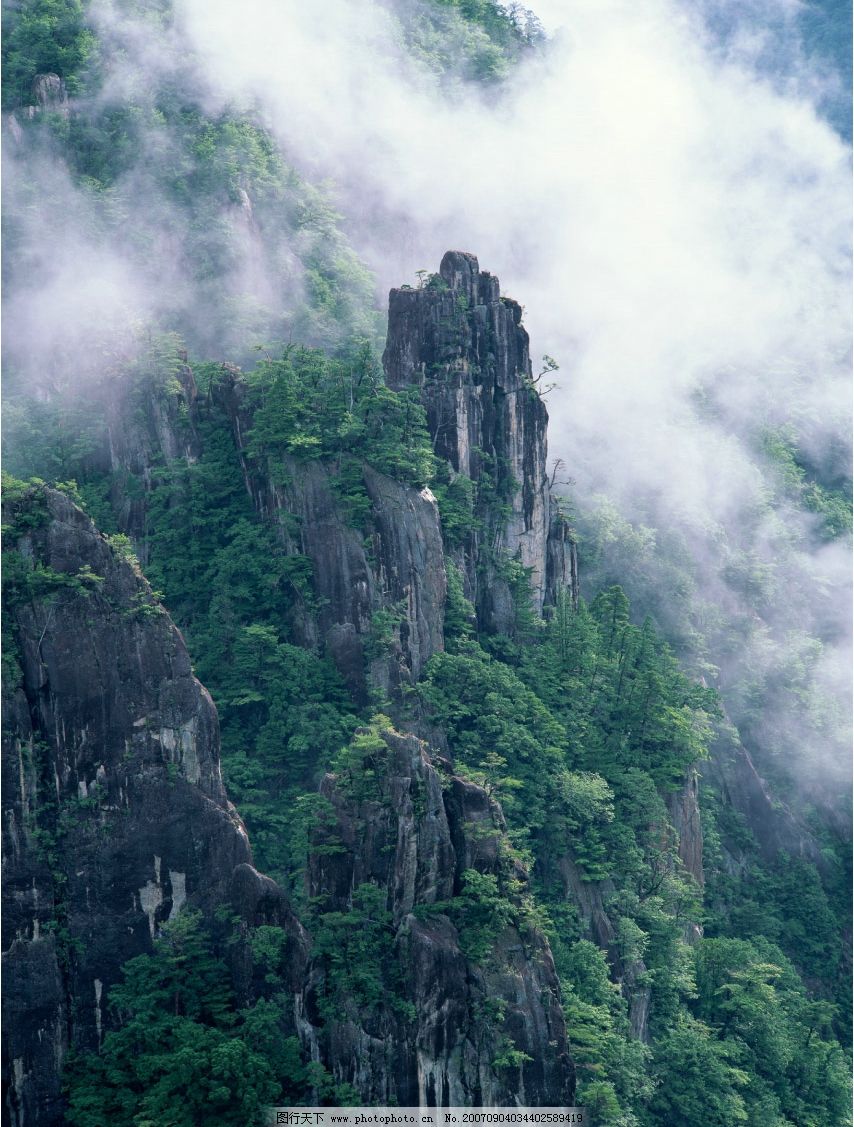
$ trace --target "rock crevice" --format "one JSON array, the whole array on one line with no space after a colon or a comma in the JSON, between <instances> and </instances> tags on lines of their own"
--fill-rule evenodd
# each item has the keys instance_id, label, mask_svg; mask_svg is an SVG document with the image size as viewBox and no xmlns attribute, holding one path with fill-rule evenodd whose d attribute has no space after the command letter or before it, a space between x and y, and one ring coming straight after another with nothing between
<instances>
[{"instance_id":1,"label":"rock crevice","mask_svg":"<svg viewBox=\"0 0 854 1127\"><path fill-rule=\"evenodd\" d=\"M218 720L210 696L194 677L184 641L133 564L117 555L84 514L59 492L43 490L38 526L17 529L14 512L3 512L11 527L6 548L20 560L24 580L7 605L18 668L15 684L8 683L3 735L3 851L8 863L3 886L4 1054L8 1067L6 1106L14 1127L61 1122L60 1073L72 1038L77 1048L96 1050L108 1025L102 1001L126 960L149 950L160 928L185 905L210 913L229 900L234 872L249 867L252 854L243 824L226 796L220 773ZM39 595L27 575L39 574L53 589ZM281 908L299 948L299 924Z\"/></svg>"},{"instance_id":2,"label":"rock crevice","mask_svg":"<svg viewBox=\"0 0 854 1127\"><path fill-rule=\"evenodd\" d=\"M349 911L355 890L366 883L383 890L390 919L386 957L397 961L396 994L357 1016L346 1010L322 1023L318 998L335 987L325 976L323 959L315 961L305 995L303 1037L339 1081L353 1084L369 1104L561 1105L573 1102L574 1072L568 1048L557 977L548 942L535 927L525 925L521 911L498 932L486 959L465 954L456 909L467 869L499 876L505 865L506 829L500 807L480 787L451 775L449 764L434 760L427 745L412 735L385 732L388 755L375 797L358 799L347 793L345 782L328 775L322 789L335 812L334 838L344 847L338 853L320 849L313 854L309 874L309 895L324 898L329 910ZM509 1047L519 1054L517 1064L504 1064L502 1054ZM527 874L517 865L512 875L523 884ZM389 1046L393 1046L394 1062L390 1067Z\"/></svg>"},{"instance_id":3,"label":"rock crevice","mask_svg":"<svg viewBox=\"0 0 854 1127\"><path fill-rule=\"evenodd\" d=\"M418 387L437 456L447 464L452 473L467 476L478 488L478 515L483 530L471 534L458 556L482 626L497 632L512 632L513 600L501 566L503 560L517 560L529 571L533 608L538 614L553 601L561 584L578 596L574 543L560 520L547 475L547 410L534 382L527 333L521 322L522 309L515 301L501 296L498 278L480 270L476 256L451 250L443 257L439 272L424 287L391 289L389 300L389 328L383 360L387 381L394 390Z\"/></svg>"}]
</instances>

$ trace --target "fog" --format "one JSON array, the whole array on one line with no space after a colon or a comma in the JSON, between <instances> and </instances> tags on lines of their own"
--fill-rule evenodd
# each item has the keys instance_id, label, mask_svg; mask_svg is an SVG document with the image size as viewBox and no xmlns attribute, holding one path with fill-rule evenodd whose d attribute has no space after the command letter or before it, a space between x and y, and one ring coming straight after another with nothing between
<instances>
[{"instance_id":1,"label":"fog","mask_svg":"<svg viewBox=\"0 0 854 1127\"><path fill-rule=\"evenodd\" d=\"M726 683L757 663L770 670L791 655L795 631L819 634L826 646L799 700L776 697L769 750L796 749L810 771L848 772L847 743L816 734L814 714L829 703L815 688L845 695L850 661L848 548L819 542L816 519L793 506L768 503L775 486L760 453L762 433L787 423L813 457L848 448L850 377L850 149L816 109L834 78L811 65L797 43L796 3L778 5L762 30L763 5L714 5L714 11L664 0L639 4L618 0L549 0L536 8L552 39L497 92L435 79L406 59L389 12L378 5L332 2L319 21L310 6L261 0L236 8L225 0L182 0L179 10L189 36L221 96L256 101L291 158L314 174L333 177L354 244L376 272L380 289L413 280L416 268L435 269L446 248L471 250L523 305L535 357L548 352L560 362L559 387L549 396L551 453L566 462L582 510L599 494L613 499L625 518L679 534L694 565L695 602L766 623L736 654L711 654ZM764 590L747 596L726 576L735 551L764 567ZM713 33L707 15L726 27L726 36Z\"/></svg>"},{"instance_id":2,"label":"fog","mask_svg":"<svg viewBox=\"0 0 854 1127\"><path fill-rule=\"evenodd\" d=\"M452 74L439 78L407 54L392 8L362 0L326 0L323 9L291 0L176 0L176 27L167 35L101 5L94 10L102 34L122 39L122 61L107 73L105 99L158 73L180 73L212 112L236 102L258 114L277 139L288 161L314 182L328 177L352 245L375 273L379 309L390 286L414 282L417 269L435 270L447 248L472 251L524 307L535 360L547 352L559 361L558 386L549 396L551 455L564 460L583 529L601 528L606 497L623 521L651 529L646 556L626 560L626 584L665 628L685 633L682 609L667 610L674 574L656 563L657 544L677 543L690 587L684 614L701 622L715 605L743 624L739 650L721 644L703 659L720 670L725 691L753 668L773 680L782 664L799 662L804 635L819 639L799 693L769 691L760 740L771 757L797 759L808 779L848 776L850 748L841 730L850 675L850 558L847 544L823 542L818 518L786 500L762 453L763 434L788 425L816 466L850 473L850 148L819 112L840 81L800 48L797 1L692 4L663 0L546 0L534 6L550 37L499 86L475 86ZM42 281L11 301L24 340L43 305L80 325L96 320L103 303L144 316L164 310L163 294L127 264L118 245L88 240L77 218ZM247 228L241 282L271 303L277 293L299 290L299 261L284 292L271 282L254 234ZM215 317L172 261L169 293L183 289L189 322ZM155 184L140 174L132 191L156 231L159 209ZM68 304L69 276L80 262L89 281ZM762 571L761 583L732 578L748 564ZM83 214L73 188L63 183L70 216ZM827 731L828 698L843 705ZM596 564L596 577L611 574L607 557Z\"/></svg>"},{"instance_id":3,"label":"fog","mask_svg":"<svg viewBox=\"0 0 854 1127\"><path fill-rule=\"evenodd\" d=\"M847 434L849 151L804 98L781 94L770 82L708 47L699 25L674 3L549 3L543 13L558 37L544 61L531 61L498 96L470 89L445 100L440 87L397 55L393 24L381 8L338 2L318 21L308 6L257 1L245 6L189 0L181 6L191 38L225 94L257 97L292 159L335 179L356 246L374 267L382 288L410 280L418 267L434 268L447 247L473 250L524 305L535 350L557 355L564 369L561 391L551 398L553 448L575 464L591 452L590 433L615 456L590 471L661 482L680 504L708 506L721 519L752 481L752 469L731 443L721 463L721 449L743 421L775 423L817 413L834 433ZM712 428L695 426L689 396L706 386L721 417Z\"/></svg>"}]
</instances>

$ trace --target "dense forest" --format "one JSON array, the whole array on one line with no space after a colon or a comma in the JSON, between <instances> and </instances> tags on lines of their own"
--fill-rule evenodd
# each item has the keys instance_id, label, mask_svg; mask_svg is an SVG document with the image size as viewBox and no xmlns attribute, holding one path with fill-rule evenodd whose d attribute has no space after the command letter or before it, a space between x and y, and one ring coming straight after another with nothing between
<instances>
[{"instance_id":1,"label":"dense forest","mask_svg":"<svg viewBox=\"0 0 854 1127\"><path fill-rule=\"evenodd\" d=\"M571 445L546 465L546 422L554 360L531 364L521 310L469 254L447 254L440 269L397 279L388 316L336 188L281 145L263 107L224 99L182 36L180 6L167 0L21 0L3 5L5 363L3 641L6 898L4 1114L12 1125L256 1124L268 1104L577 1103L602 1127L834 1127L851 1122L850 805L846 780L847 704L822 664L845 632L837 606L811 616L805 527L815 551L848 553L852 526L848 453L820 445L817 417L752 419L746 438L762 482L761 505L738 516L774 544L777 569L738 530L713 529L714 555L688 526L662 525L654 496L587 496L574 487ZM498 99L515 74L535 73L551 39L533 11L488 0L409 0L379 5L400 53L453 98ZM843 36L807 5L803 50L829 60ZM145 839L146 879L109 841ZM693 407L726 423L712 392L698 390ZM175 716L140 750L154 708ZM231 871L250 867L255 892L238 895ZM442 991L460 996L460 1015L448 1018Z\"/></svg>"}]
</instances>

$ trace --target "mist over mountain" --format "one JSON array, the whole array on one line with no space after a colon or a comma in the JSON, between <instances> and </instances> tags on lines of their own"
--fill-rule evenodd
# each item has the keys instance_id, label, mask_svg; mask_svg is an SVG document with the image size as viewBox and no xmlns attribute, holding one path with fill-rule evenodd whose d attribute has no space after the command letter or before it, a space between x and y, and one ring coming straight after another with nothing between
<instances>
[{"instance_id":1,"label":"mist over mountain","mask_svg":"<svg viewBox=\"0 0 854 1127\"><path fill-rule=\"evenodd\" d=\"M322 7L258 0L22 0L4 5L4 440L10 492L5 684L10 806L12 1011L28 1015L6 1046L11 1122L123 1123L160 1112L186 1082L171 1073L149 1105L121 1041L143 1036L142 982L177 973L169 943L188 944L213 977L179 985L201 1001L161 1028L151 1052L236 1053L254 1087L232 1092L220 1122L248 1123L263 1102L588 1102L602 1124L693 1124L697 1092L710 1121L771 1125L843 1122L851 941L846 886L851 836L851 7L833 2L545 0L534 10L482 0L324 0ZM176 779L191 835L206 835L199 789L227 813L203 858L172 836L169 789ZM105 677L103 647L149 655L161 644L179 656ZM95 842L125 805L142 846L123 836L106 860ZM217 712L198 702L167 611ZM32 984L48 963L54 986L42 1020ZM229 998L205 999L216 974L231 982ZM85 1053L90 1082L70 1079L75 1053ZM94 932L132 937L83 952ZM382 1043L404 1061L395 1077Z\"/></svg>"}]
</instances>

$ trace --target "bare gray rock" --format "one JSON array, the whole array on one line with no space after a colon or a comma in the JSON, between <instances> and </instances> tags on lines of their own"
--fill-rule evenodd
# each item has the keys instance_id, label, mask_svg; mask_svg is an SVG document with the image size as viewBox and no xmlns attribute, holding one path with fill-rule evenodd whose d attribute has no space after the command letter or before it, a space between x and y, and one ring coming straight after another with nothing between
<instances>
[{"instance_id":1,"label":"bare gray rock","mask_svg":"<svg viewBox=\"0 0 854 1127\"><path fill-rule=\"evenodd\" d=\"M14 1126L61 1122L60 1074L69 1043L95 1050L110 1022L105 999L125 960L150 950L158 930L186 904L210 913L230 900L252 858L241 820L227 799L220 774L218 720L210 696L194 677L183 639L135 567L114 552L89 519L62 494L45 489L35 526L15 525L15 513L3 513L16 530L7 535L7 547L26 569L45 568L59 576L43 594L14 597L8 606L21 674L15 683L4 684L3 777L3 924L5 1105ZM235 901L256 920L286 924L293 936L296 966L302 933L272 882L250 895L244 877Z\"/></svg>"},{"instance_id":2,"label":"bare gray rock","mask_svg":"<svg viewBox=\"0 0 854 1127\"><path fill-rule=\"evenodd\" d=\"M314 962L303 999L302 1039L340 1081L352 1083L368 1103L487 1105L570 1105L574 1096L574 1070L568 1049L556 973L547 940L536 928L508 923L482 962L466 957L446 905L461 890L466 869L496 874L504 864L505 826L500 807L482 788L459 778L440 774L426 744L409 734L385 734L389 754L378 775L378 794L369 800L355 801L332 775L326 777L322 790L335 809L335 838L343 848L335 853L319 848L311 857L309 895L326 897L328 910L348 911L355 887L370 882L385 890L401 1001L411 1006L410 1017L389 1003L358 1014L348 1011L325 1023L320 1020L317 1000L324 987L323 960ZM502 1064L502 1053L509 1047L524 1055L516 1065ZM512 874L523 889L527 874L517 863Z\"/></svg>"},{"instance_id":3,"label":"bare gray rock","mask_svg":"<svg viewBox=\"0 0 854 1127\"><path fill-rule=\"evenodd\" d=\"M480 270L476 256L451 250L443 257L439 274L421 289L401 288L390 291L388 336L383 361L391 388L419 387L437 456L481 487L479 514L487 524L481 535L471 534L458 559L483 628L512 633L513 602L497 561L502 554L529 569L535 612L554 601L556 585L575 583L574 546L553 514L546 470L548 413L533 380L528 334L521 323L521 306L501 296L498 278Z\"/></svg>"}]
</instances>

